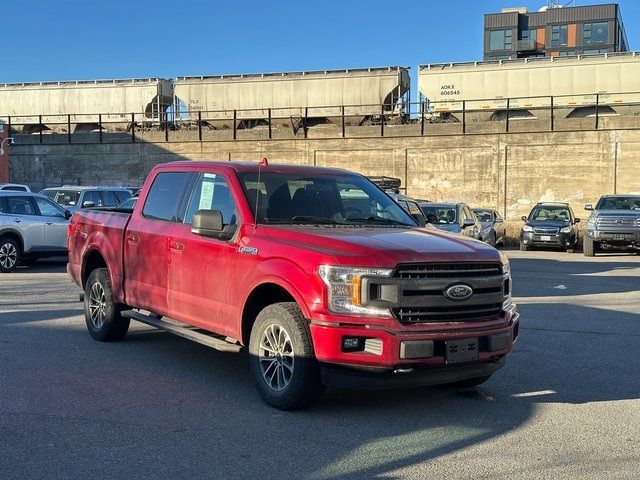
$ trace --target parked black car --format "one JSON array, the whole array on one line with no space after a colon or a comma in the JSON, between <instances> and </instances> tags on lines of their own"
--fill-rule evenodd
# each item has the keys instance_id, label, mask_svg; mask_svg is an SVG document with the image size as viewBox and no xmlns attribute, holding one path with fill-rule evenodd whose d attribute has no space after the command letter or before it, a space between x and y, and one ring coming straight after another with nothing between
<instances>
[{"instance_id":1,"label":"parked black car","mask_svg":"<svg viewBox=\"0 0 640 480\"><path fill-rule=\"evenodd\" d=\"M469 206L463 203L433 203L429 202L419 204L428 222L439 229L468 236L474 238L479 239L482 228L481 224Z\"/></svg>"},{"instance_id":2,"label":"parked black car","mask_svg":"<svg viewBox=\"0 0 640 480\"><path fill-rule=\"evenodd\" d=\"M525 223L521 230L520 241L520 250L525 251L533 247L549 247L560 248L571 252L576 246L578 237L576 224L580 221L574 214L568 203L551 203L541 202L534 206L528 217L523 216L522 219Z\"/></svg>"},{"instance_id":3,"label":"parked black car","mask_svg":"<svg viewBox=\"0 0 640 480\"><path fill-rule=\"evenodd\" d=\"M480 239L492 246L503 245L506 235L506 228L503 219L496 210L481 208L474 208L473 211L481 224L481 228Z\"/></svg>"}]
</instances>

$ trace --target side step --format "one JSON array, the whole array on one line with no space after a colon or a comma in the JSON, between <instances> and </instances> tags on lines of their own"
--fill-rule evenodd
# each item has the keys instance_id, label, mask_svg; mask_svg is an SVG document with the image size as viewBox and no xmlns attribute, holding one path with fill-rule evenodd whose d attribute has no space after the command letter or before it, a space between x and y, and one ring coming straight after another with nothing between
<instances>
[{"instance_id":1,"label":"side step","mask_svg":"<svg viewBox=\"0 0 640 480\"><path fill-rule=\"evenodd\" d=\"M132 310L128 310L121 313L123 317L132 319L169 332L182 337L210 347L220 351L233 352L241 352L242 346L236 343L226 340L221 337L217 337L212 334L203 333L195 330L191 327L181 326L175 323L158 318L154 316L148 315Z\"/></svg>"}]
</instances>

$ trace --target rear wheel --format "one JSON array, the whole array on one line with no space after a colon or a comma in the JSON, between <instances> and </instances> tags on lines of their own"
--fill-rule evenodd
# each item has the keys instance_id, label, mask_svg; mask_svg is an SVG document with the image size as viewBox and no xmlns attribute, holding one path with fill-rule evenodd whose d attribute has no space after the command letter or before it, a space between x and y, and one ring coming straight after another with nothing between
<instances>
[{"instance_id":1,"label":"rear wheel","mask_svg":"<svg viewBox=\"0 0 640 480\"><path fill-rule=\"evenodd\" d=\"M584 237L583 246L583 250L584 256L591 257L595 256L596 248L597 250L596 242L591 238L587 236Z\"/></svg>"},{"instance_id":2,"label":"rear wheel","mask_svg":"<svg viewBox=\"0 0 640 480\"><path fill-rule=\"evenodd\" d=\"M12 237L4 237L0 239L0 272L7 273L12 272L17 266L20 260L20 248L17 242Z\"/></svg>"},{"instance_id":3,"label":"rear wheel","mask_svg":"<svg viewBox=\"0 0 640 480\"><path fill-rule=\"evenodd\" d=\"M85 320L89 333L95 340L102 341L114 341L122 339L128 331L130 320L121 316L123 305L119 304L114 301L113 293L108 271L105 267L91 271L85 287L84 306Z\"/></svg>"},{"instance_id":4,"label":"rear wheel","mask_svg":"<svg viewBox=\"0 0 640 480\"><path fill-rule=\"evenodd\" d=\"M325 390L321 382L319 366L314 355L312 341L308 322L295 302L283 302L268 306L260 312L252 328L249 346L251 372L260 395L265 402L279 410L294 410L309 406L319 398Z\"/></svg>"}]
</instances>

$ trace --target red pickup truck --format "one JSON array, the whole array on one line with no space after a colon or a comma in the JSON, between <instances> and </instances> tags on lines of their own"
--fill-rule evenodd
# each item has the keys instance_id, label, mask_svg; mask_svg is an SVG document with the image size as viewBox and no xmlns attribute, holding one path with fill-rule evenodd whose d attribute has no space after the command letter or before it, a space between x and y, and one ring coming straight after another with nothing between
<instances>
[{"instance_id":1,"label":"red pickup truck","mask_svg":"<svg viewBox=\"0 0 640 480\"><path fill-rule=\"evenodd\" d=\"M75 213L70 224L68 273L84 291L84 310L89 334L98 341L116 341L124 338L132 318L221 350L238 351L248 347L252 375L262 398L276 408L288 410L308 406L323 393L325 385L360 388L451 383L470 386L481 383L502 366L517 337L519 313L511 299L511 279L507 257L482 242L423 226L364 176L342 170L300 166L198 161L161 164L152 170L133 210L83 210Z\"/></svg>"}]
</instances>

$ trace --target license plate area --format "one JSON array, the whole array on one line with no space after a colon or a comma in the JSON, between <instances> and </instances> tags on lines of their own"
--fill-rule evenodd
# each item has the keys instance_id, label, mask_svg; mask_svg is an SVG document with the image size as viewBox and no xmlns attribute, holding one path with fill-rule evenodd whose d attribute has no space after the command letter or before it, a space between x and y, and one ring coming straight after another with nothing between
<instances>
[{"instance_id":1,"label":"license plate area","mask_svg":"<svg viewBox=\"0 0 640 480\"><path fill-rule=\"evenodd\" d=\"M626 235L624 234L613 234L612 236L612 240L624 240L626 239Z\"/></svg>"},{"instance_id":2,"label":"license plate area","mask_svg":"<svg viewBox=\"0 0 640 480\"><path fill-rule=\"evenodd\" d=\"M477 337L462 339L445 341L445 360L447 364L459 363L478 360L479 356L478 339Z\"/></svg>"},{"instance_id":3,"label":"license plate area","mask_svg":"<svg viewBox=\"0 0 640 480\"><path fill-rule=\"evenodd\" d=\"M551 236L546 235L542 235L541 238L542 241L551 241Z\"/></svg>"}]
</instances>

